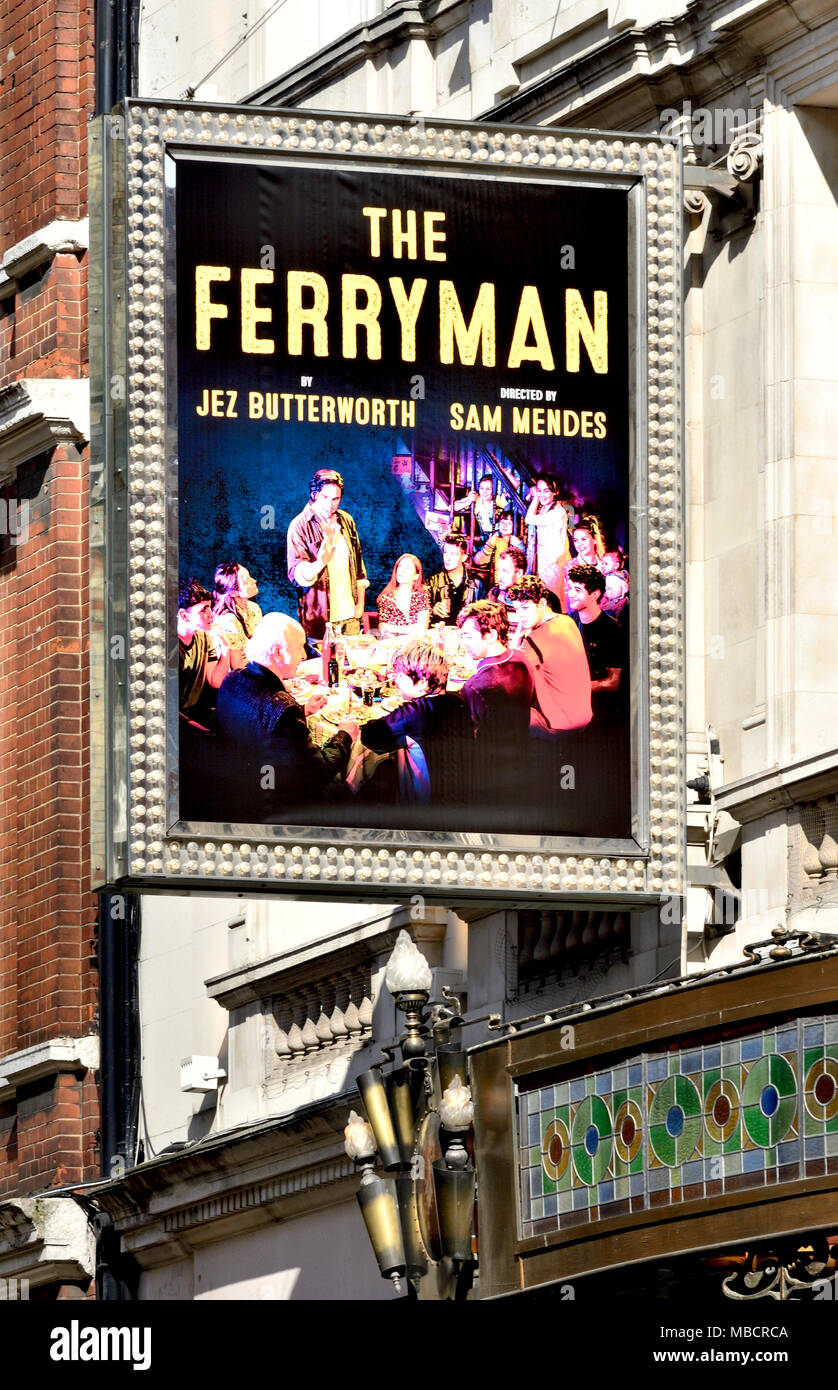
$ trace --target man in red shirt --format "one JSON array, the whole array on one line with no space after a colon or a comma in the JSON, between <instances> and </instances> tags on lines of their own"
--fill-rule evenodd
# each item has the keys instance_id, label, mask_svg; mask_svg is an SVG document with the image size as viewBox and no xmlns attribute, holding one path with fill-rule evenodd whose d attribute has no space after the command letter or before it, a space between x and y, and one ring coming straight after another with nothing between
<instances>
[{"instance_id":1,"label":"man in red shirt","mask_svg":"<svg viewBox=\"0 0 838 1390\"><path fill-rule=\"evenodd\" d=\"M532 728L553 733L585 728L592 719L590 671L581 635L573 620L563 615L555 615L549 604L547 588L538 576L528 575L508 589L507 600L514 613L515 641L520 653L528 660L533 673L534 693L531 721Z\"/></svg>"}]
</instances>

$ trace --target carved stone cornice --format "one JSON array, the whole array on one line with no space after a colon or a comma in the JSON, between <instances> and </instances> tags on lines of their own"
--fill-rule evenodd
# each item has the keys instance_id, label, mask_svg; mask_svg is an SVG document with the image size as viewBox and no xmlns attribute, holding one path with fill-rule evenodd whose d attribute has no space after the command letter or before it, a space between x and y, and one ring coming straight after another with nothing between
<instances>
[{"instance_id":1,"label":"carved stone cornice","mask_svg":"<svg viewBox=\"0 0 838 1390\"><path fill-rule=\"evenodd\" d=\"M712 205L709 197L702 189L687 186L684 191L684 208L688 215L701 219L710 209Z\"/></svg>"},{"instance_id":2,"label":"carved stone cornice","mask_svg":"<svg viewBox=\"0 0 838 1390\"><path fill-rule=\"evenodd\" d=\"M120 1234L123 1250L132 1254L144 1269L164 1264L205 1243L347 1200L355 1193L355 1172L343 1149L343 1128L350 1102L348 1093L332 1104L311 1106L297 1111L293 1117L240 1127L156 1157L95 1190L95 1201L108 1212Z\"/></svg>"},{"instance_id":3,"label":"carved stone cornice","mask_svg":"<svg viewBox=\"0 0 838 1390\"><path fill-rule=\"evenodd\" d=\"M656 114L690 96L698 105L715 106L735 87L753 82L770 55L797 38L810 38L812 30L835 14L834 0L765 0L744 5L737 0L699 0L674 17L607 33L606 37L561 61L562 32L556 34L557 61L552 70L492 106L482 117L488 120L545 123L600 129L657 129Z\"/></svg>"},{"instance_id":4,"label":"carved stone cornice","mask_svg":"<svg viewBox=\"0 0 838 1390\"><path fill-rule=\"evenodd\" d=\"M6 250L0 264L0 298L8 297L16 292L20 279L58 254L66 252L82 255L88 249L88 219L78 221L56 220L38 230Z\"/></svg>"},{"instance_id":5,"label":"carved stone cornice","mask_svg":"<svg viewBox=\"0 0 838 1390\"><path fill-rule=\"evenodd\" d=\"M807 37L834 13L834 0L769 0L745 4L738 0L699 0L678 14L645 26L620 16L620 6L609 6L607 35L597 42L599 18L590 23L591 43L579 49L579 26L563 32L560 19L549 48L556 54L551 71L521 86L518 74L529 56L522 46L509 61L504 51L495 50L493 57L505 74L499 89L516 88L478 115L478 119L536 124L545 122L596 129L657 129L657 112L691 94L709 106L739 84L752 81L768 56L798 37ZM314 102L320 93L380 54L395 51L412 41L432 47L455 22L462 22L465 5L438 0L434 3L401 0L373 19L362 22L248 97L250 103L269 106L293 106ZM563 43L571 43L563 59ZM538 50L543 63L546 49Z\"/></svg>"},{"instance_id":6,"label":"carved stone cornice","mask_svg":"<svg viewBox=\"0 0 838 1390\"><path fill-rule=\"evenodd\" d=\"M763 770L734 782L728 783L715 791L714 795L717 808L728 812L742 824L757 820L784 808L791 809L824 796L838 793L838 748L798 762Z\"/></svg>"},{"instance_id":7,"label":"carved stone cornice","mask_svg":"<svg viewBox=\"0 0 838 1390\"><path fill-rule=\"evenodd\" d=\"M250 103L269 106L284 105L298 105L384 50L391 50L412 40L427 41L436 33L435 27L426 17L427 6L420 0L403 0L388 6L383 13L361 23L282 75L260 88L246 100Z\"/></svg>"},{"instance_id":8,"label":"carved stone cornice","mask_svg":"<svg viewBox=\"0 0 838 1390\"><path fill-rule=\"evenodd\" d=\"M763 143L761 131L745 131L732 141L726 159L727 170L740 183L753 181L761 170L763 158Z\"/></svg>"},{"instance_id":9,"label":"carved stone cornice","mask_svg":"<svg viewBox=\"0 0 838 1390\"><path fill-rule=\"evenodd\" d=\"M0 389L0 484L12 478L19 465L60 444L83 444L90 436L89 409L89 383L87 379L25 378Z\"/></svg>"},{"instance_id":10,"label":"carved stone cornice","mask_svg":"<svg viewBox=\"0 0 838 1390\"><path fill-rule=\"evenodd\" d=\"M437 963L448 917L447 909L424 906L422 920L411 921L405 908L390 909L365 922L346 927L326 938L262 958L258 949L248 948L256 956L205 982L208 995L231 1013L231 1028L240 1025L246 1010L256 1003L264 1021L267 1048L263 1052L265 1095L272 1108L287 1109L286 1087L305 1088L316 1071L319 1095L341 1090L355 1063L352 1059L373 1040L373 1019L379 997L382 969L395 944L399 930L406 926L432 963ZM392 1005L378 1014L379 1043L390 1028L382 1019L392 1012Z\"/></svg>"},{"instance_id":11,"label":"carved stone cornice","mask_svg":"<svg viewBox=\"0 0 838 1390\"><path fill-rule=\"evenodd\" d=\"M350 1159L338 1154L333 1159L305 1169L263 1180L235 1190L216 1194L179 1209L163 1217L163 1229L168 1233L181 1236L204 1228L207 1224L249 1212L267 1211L272 1219L280 1215L276 1205L285 1199L305 1197L313 1199L320 1189L330 1187L337 1183L353 1179L356 1172ZM320 1205L320 1201L313 1201L311 1205Z\"/></svg>"},{"instance_id":12,"label":"carved stone cornice","mask_svg":"<svg viewBox=\"0 0 838 1390\"><path fill-rule=\"evenodd\" d=\"M747 222L753 221L755 210L754 187L761 173L763 154L762 133L755 131L743 131L732 140L722 168L717 165L708 167L696 163L693 145L689 143L690 159L685 148L685 161L683 177L685 211L691 216L701 218L711 209L719 222L725 222L724 231L736 230ZM688 138L685 134L684 141L686 147Z\"/></svg>"},{"instance_id":13,"label":"carved stone cornice","mask_svg":"<svg viewBox=\"0 0 838 1390\"><path fill-rule=\"evenodd\" d=\"M228 1011L253 1001L288 994L301 985L310 985L313 979L343 971L347 971L390 953L400 929L407 924L421 948L440 943L445 933L447 911L426 906L423 921L405 923L405 913L399 911L332 933L328 938L291 949L266 959L249 962L205 981L208 995Z\"/></svg>"},{"instance_id":14,"label":"carved stone cornice","mask_svg":"<svg viewBox=\"0 0 838 1390\"><path fill-rule=\"evenodd\" d=\"M70 1195L58 1197L45 1196L8 1199L0 1204L0 1279L27 1279L31 1286L89 1279L95 1271L95 1239L86 1215Z\"/></svg>"},{"instance_id":15,"label":"carved stone cornice","mask_svg":"<svg viewBox=\"0 0 838 1390\"><path fill-rule=\"evenodd\" d=\"M99 1065L99 1038L93 1034L82 1038L59 1037L0 1058L0 1101L8 1099L18 1087L32 1081L55 1075L61 1072L91 1071Z\"/></svg>"}]
</instances>

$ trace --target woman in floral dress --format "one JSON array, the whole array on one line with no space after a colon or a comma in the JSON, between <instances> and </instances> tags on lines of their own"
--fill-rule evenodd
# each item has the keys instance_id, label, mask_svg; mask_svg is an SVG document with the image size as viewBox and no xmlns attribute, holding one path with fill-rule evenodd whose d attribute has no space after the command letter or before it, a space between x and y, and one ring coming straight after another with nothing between
<instances>
[{"instance_id":1,"label":"woman in floral dress","mask_svg":"<svg viewBox=\"0 0 838 1390\"><path fill-rule=\"evenodd\" d=\"M421 562L414 554L402 554L396 563L390 580L377 599L380 629L383 633L414 637L426 632L429 624L430 610L428 595L423 582L423 574Z\"/></svg>"}]
</instances>

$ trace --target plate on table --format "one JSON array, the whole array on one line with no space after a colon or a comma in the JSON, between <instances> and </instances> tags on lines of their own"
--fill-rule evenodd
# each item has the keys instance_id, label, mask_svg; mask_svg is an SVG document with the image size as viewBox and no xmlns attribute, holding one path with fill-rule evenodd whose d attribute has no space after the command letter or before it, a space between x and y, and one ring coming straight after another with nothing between
<instances>
[{"instance_id":1,"label":"plate on table","mask_svg":"<svg viewBox=\"0 0 838 1390\"><path fill-rule=\"evenodd\" d=\"M293 677L285 679L284 683L286 689L299 703L304 704L311 697L313 686L312 681L307 677L297 675Z\"/></svg>"},{"instance_id":2,"label":"plate on table","mask_svg":"<svg viewBox=\"0 0 838 1390\"><path fill-rule=\"evenodd\" d=\"M380 708L361 706L355 704L348 710L342 702L331 706L328 704L321 710L317 712L318 716L323 718L326 722L337 727L342 722L347 719L353 719L360 725L367 723L371 719L379 718Z\"/></svg>"}]
</instances>

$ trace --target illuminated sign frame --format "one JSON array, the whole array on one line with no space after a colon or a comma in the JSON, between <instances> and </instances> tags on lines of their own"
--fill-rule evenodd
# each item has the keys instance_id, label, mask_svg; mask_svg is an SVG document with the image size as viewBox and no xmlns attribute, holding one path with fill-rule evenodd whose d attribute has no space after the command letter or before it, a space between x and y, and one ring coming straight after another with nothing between
<instances>
[{"instance_id":1,"label":"illuminated sign frame","mask_svg":"<svg viewBox=\"0 0 838 1390\"><path fill-rule=\"evenodd\" d=\"M685 649L684 645L681 372L681 177L679 148L661 137L455 123L411 125L397 119L129 100L123 115L101 118L91 136L92 243L91 332L93 431L92 518L94 882L163 890L287 891L384 899L419 893L456 899L599 899L638 905L683 891ZM166 157L301 162L310 168L387 170L626 190L629 210L631 669L631 732L635 773L631 836L618 841L465 832L187 824L176 819L178 774L177 637L166 625L177 591L178 498L170 483L174 439L169 407L174 387L172 248L167 233Z\"/></svg>"}]
</instances>

